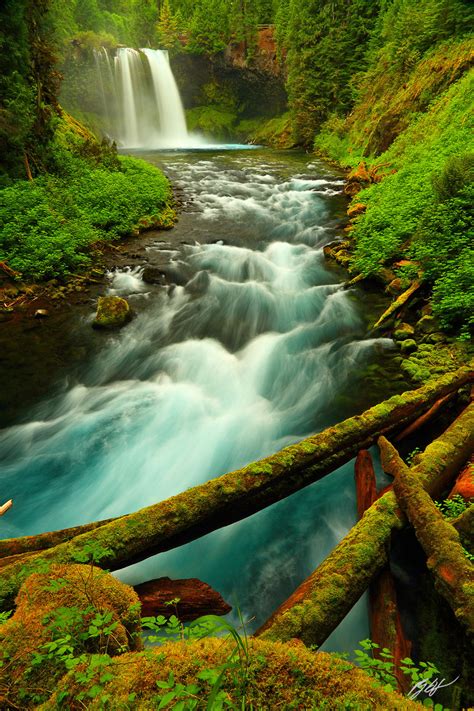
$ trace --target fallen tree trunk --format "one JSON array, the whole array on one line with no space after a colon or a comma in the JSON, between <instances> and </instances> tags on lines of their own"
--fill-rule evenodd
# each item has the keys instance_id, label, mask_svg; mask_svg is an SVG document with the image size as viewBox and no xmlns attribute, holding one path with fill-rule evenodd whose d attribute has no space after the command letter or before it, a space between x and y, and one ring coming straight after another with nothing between
<instances>
[{"instance_id":1,"label":"fallen tree trunk","mask_svg":"<svg viewBox=\"0 0 474 711\"><path fill-rule=\"evenodd\" d=\"M393 531L402 528L406 521L393 492L389 491L374 502L361 519L311 575L278 609L256 633L267 639L285 641L298 637L307 645L321 645L347 614L368 587L371 581L388 564L387 549ZM432 495L438 496L445 489L464 463L474 447L474 404L470 404L442 436L429 445L412 471L419 479L421 485Z\"/></svg>"},{"instance_id":2,"label":"fallen tree trunk","mask_svg":"<svg viewBox=\"0 0 474 711\"><path fill-rule=\"evenodd\" d=\"M400 661L411 655L411 643L404 634L397 603L397 598L394 581L390 568L387 566L372 582L369 589L370 628L372 641L379 645L380 650L374 650L374 655L380 658L380 652L384 649L388 649L393 656L394 668L394 673L401 691L407 692L411 684L400 668Z\"/></svg>"},{"instance_id":3,"label":"fallen tree trunk","mask_svg":"<svg viewBox=\"0 0 474 711\"><path fill-rule=\"evenodd\" d=\"M371 455L368 450L361 450L357 455L355 463L355 474L356 496L357 509L359 518L361 518L366 510L370 507L377 497L376 484L376 478Z\"/></svg>"},{"instance_id":4,"label":"fallen tree trunk","mask_svg":"<svg viewBox=\"0 0 474 711\"><path fill-rule=\"evenodd\" d=\"M459 534L463 546L472 554L474 554L474 502L472 505L456 518L450 522Z\"/></svg>"},{"instance_id":5,"label":"fallen tree trunk","mask_svg":"<svg viewBox=\"0 0 474 711\"><path fill-rule=\"evenodd\" d=\"M409 288L393 301L391 305L387 309L381 316L372 328L374 330L378 328L391 316L403 306L420 287L422 283L420 280L415 280Z\"/></svg>"},{"instance_id":6,"label":"fallen tree trunk","mask_svg":"<svg viewBox=\"0 0 474 711\"><path fill-rule=\"evenodd\" d=\"M383 456L395 477L393 486L396 497L413 527L416 535L427 556L427 565L434 575L436 589L448 602L457 618L470 634L474 635L474 566L463 553L459 535L452 525L447 521L436 507L430 496L400 457L397 450L382 436L379 445Z\"/></svg>"},{"instance_id":7,"label":"fallen tree trunk","mask_svg":"<svg viewBox=\"0 0 474 711\"><path fill-rule=\"evenodd\" d=\"M449 499L456 495L462 496L466 501L470 501L474 500L474 454L459 475L453 488L449 494Z\"/></svg>"},{"instance_id":8,"label":"fallen tree trunk","mask_svg":"<svg viewBox=\"0 0 474 711\"><path fill-rule=\"evenodd\" d=\"M411 644L404 634L398 609L396 592L392 574L388 564L371 583L369 587L369 615L371 639L378 645L379 649L374 649L374 656L379 658L383 649L388 649L393 656L395 666L394 671L400 690L407 691L407 680L400 668L400 661L411 654ZM362 450L358 453L355 464L356 499L359 520L377 498L376 483L376 476L371 455L368 450Z\"/></svg>"},{"instance_id":9,"label":"fallen tree trunk","mask_svg":"<svg viewBox=\"0 0 474 711\"><path fill-rule=\"evenodd\" d=\"M207 584L197 579L190 579L172 580L166 576L158 579L150 581L134 586L135 591L140 599L142 607L140 616L145 617L161 615L168 617L175 614L181 622L192 621L201 616L211 614L220 616L229 613L232 609L219 593ZM171 605L171 601L177 601Z\"/></svg>"},{"instance_id":10,"label":"fallen tree trunk","mask_svg":"<svg viewBox=\"0 0 474 711\"><path fill-rule=\"evenodd\" d=\"M16 556L22 554L28 554L47 549L68 541L79 535L96 529L113 521L119 520L117 518L113 518L105 520L86 524L61 530L16 538L0 540L0 559L5 557Z\"/></svg>"},{"instance_id":11,"label":"fallen tree trunk","mask_svg":"<svg viewBox=\"0 0 474 711\"><path fill-rule=\"evenodd\" d=\"M76 562L91 543L105 551L100 561L100 567L115 570L156 554L184 544L217 529L249 516L314 482L348 461L361 449L372 445L380 435L392 431L416 417L440 397L472 380L474 374L470 368L462 368L416 390L397 395L357 416L348 419L337 425L264 459L218 478L78 536L53 548L36 554L23 565L19 562L5 567L0 574L0 609L11 608L19 585L39 564Z\"/></svg>"}]
</instances>

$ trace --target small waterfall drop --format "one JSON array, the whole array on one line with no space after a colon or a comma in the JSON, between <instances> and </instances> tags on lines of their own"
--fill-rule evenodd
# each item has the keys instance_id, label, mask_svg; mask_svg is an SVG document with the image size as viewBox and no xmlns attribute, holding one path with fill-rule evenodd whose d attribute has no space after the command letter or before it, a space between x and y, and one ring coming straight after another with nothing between
<instances>
[{"instance_id":1,"label":"small waterfall drop","mask_svg":"<svg viewBox=\"0 0 474 711\"><path fill-rule=\"evenodd\" d=\"M107 133L121 146L127 148L179 148L189 146L191 141L186 125L185 115L178 88L170 66L168 52L164 50L119 48L112 63L109 54L103 47L95 56L99 75L99 83L105 109L104 117Z\"/></svg>"}]
</instances>

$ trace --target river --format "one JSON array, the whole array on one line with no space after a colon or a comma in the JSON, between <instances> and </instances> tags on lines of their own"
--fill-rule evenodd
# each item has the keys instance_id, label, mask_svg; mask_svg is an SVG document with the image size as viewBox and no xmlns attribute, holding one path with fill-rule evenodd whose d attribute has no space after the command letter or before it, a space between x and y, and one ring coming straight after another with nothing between
<instances>
[{"instance_id":1,"label":"river","mask_svg":"<svg viewBox=\"0 0 474 711\"><path fill-rule=\"evenodd\" d=\"M15 505L2 522L2 536L30 534L130 512L264 456L359 411L394 390L388 381L377 391L367 384L368 371L391 357L391 340L365 337L379 305L365 291L341 288L346 274L325 262L322 246L342 235L341 223L347 204L341 175L301 152L245 151L144 154L147 159L163 168L180 190L185 204L177 227L148 244L144 263L164 267L176 286L144 283L142 266L110 272L109 292L128 297L137 317L119 333L99 334L89 328L94 309L92 302L71 326L81 337L83 352L80 368L72 367L66 387L23 413L22 421L0 430L1 497L14 499ZM185 546L134 565L117 575L127 582L136 583L159 576L198 577L215 587L234 607L238 606L254 630L284 600L327 554L356 521L352 464L348 464L324 479L264 511ZM326 649L353 649L368 633L365 600L361 601L326 643Z\"/></svg>"}]
</instances>

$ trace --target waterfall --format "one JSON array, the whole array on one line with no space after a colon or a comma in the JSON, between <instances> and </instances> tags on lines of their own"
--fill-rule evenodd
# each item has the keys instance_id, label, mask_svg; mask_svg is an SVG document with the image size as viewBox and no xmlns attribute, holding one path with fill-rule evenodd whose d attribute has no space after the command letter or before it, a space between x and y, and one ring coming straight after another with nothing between
<instances>
[{"instance_id":1,"label":"waterfall","mask_svg":"<svg viewBox=\"0 0 474 711\"><path fill-rule=\"evenodd\" d=\"M163 50L119 48L112 63L108 51L104 48L99 52L94 53L99 76L98 80L104 106L104 119L107 133L120 145L127 148L178 148L188 146L190 142L183 108L178 88L170 66L168 52Z\"/></svg>"}]
</instances>

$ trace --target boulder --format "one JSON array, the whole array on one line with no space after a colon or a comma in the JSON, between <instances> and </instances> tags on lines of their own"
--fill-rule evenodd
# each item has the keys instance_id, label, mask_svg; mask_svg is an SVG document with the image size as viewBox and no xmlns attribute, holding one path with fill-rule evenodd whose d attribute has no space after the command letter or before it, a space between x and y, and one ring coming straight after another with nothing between
<instances>
[{"instance_id":1,"label":"boulder","mask_svg":"<svg viewBox=\"0 0 474 711\"><path fill-rule=\"evenodd\" d=\"M107 329L120 328L131 320L132 314L129 304L125 299L117 296L104 296L98 298L96 317L92 325L97 329Z\"/></svg>"},{"instance_id":2,"label":"boulder","mask_svg":"<svg viewBox=\"0 0 474 711\"><path fill-rule=\"evenodd\" d=\"M417 350L417 345L415 340L413 339L408 338L405 340L401 341L400 346L402 353L406 354L411 353Z\"/></svg>"},{"instance_id":3,"label":"boulder","mask_svg":"<svg viewBox=\"0 0 474 711\"><path fill-rule=\"evenodd\" d=\"M194 295L199 295L204 294L207 290L209 286L210 282L210 277L208 271L201 271L196 274L186 285L186 291Z\"/></svg>"},{"instance_id":4,"label":"boulder","mask_svg":"<svg viewBox=\"0 0 474 711\"><path fill-rule=\"evenodd\" d=\"M163 615L168 617L174 614L182 621L192 621L201 616L210 614L217 615L224 615L231 611L232 607L223 599L221 595L207 584L197 579L172 580L166 576L158 579L143 583L133 587L139 598L142 606L142 617ZM179 599L178 603L170 605L169 602Z\"/></svg>"},{"instance_id":5,"label":"boulder","mask_svg":"<svg viewBox=\"0 0 474 711\"><path fill-rule=\"evenodd\" d=\"M166 285L166 279L161 267L155 266L150 265L145 267L143 271L142 278L145 283L150 284Z\"/></svg>"}]
</instances>

